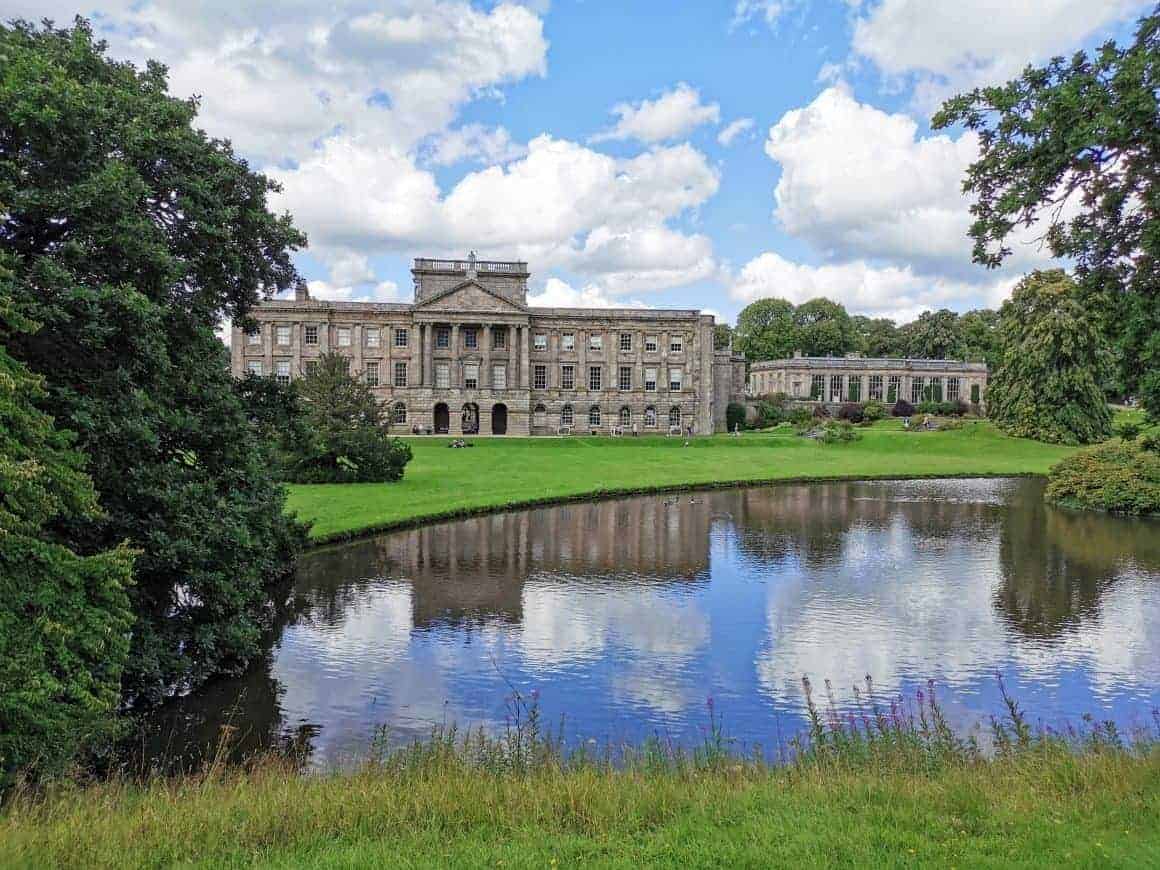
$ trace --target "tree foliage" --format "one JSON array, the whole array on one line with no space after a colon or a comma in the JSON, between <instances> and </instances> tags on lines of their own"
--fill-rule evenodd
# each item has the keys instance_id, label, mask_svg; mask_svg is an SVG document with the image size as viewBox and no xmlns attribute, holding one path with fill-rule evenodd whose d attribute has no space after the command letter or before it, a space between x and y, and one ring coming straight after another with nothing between
<instances>
[{"instance_id":1,"label":"tree foliage","mask_svg":"<svg viewBox=\"0 0 1160 870\"><path fill-rule=\"evenodd\" d=\"M111 722L119 700L121 673L127 659L132 618L126 589L130 585L133 553L123 546L81 557L55 532L54 523L95 517L98 513L92 482L84 472L82 456L71 447L72 435L56 430L50 417L34 405L45 397L43 383L9 355L3 345L15 332L32 326L16 318L10 299L10 273L5 272L0 254L0 791L18 770L33 774L59 771L81 751L99 748L102 739L111 735Z\"/></svg>"},{"instance_id":2,"label":"tree foliage","mask_svg":"<svg viewBox=\"0 0 1160 870\"><path fill-rule=\"evenodd\" d=\"M747 306L739 314L734 335L734 347L744 355L749 362L790 357L796 348L796 326L793 320L794 306L785 299L770 298L759 300Z\"/></svg>"},{"instance_id":3,"label":"tree foliage","mask_svg":"<svg viewBox=\"0 0 1160 870\"><path fill-rule=\"evenodd\" d=\"M807 356L842 356L858 348L858 338L851 318L842 305L820 296L796 307L793 318L796 329L796 345Z\"/></svg>"},{"instance_id":4,"label":"tree foliage","mask_svg":"<svg viewBox=\"0 0 1160 870\"><path fill-rule=\"evenodd\" d=\"M902 328L906 356L919 359L935 359L940 360L961 358L963 354L962 339L958 313L945 309L935 311L923 311L918 318Z\"/></svg>"},{"instance_id":5,"label":"tree foliage","mask_svg":"<svg viewBox=\"0 0 1160 870\"><path fill-rule=\"evenodd\" d=\"M144 70L110 60L85 21L65 30L18 23L0 27L0 249L12 262L12 292L17 309L43 326L37 333L15 335L8 350L47 383L40 405L63 428L76 432L104 512L61 518L58 532L82 557L101 553L124 540L140 550L130 593L135 619L123 686L128 699L156 700L177 686L192 686L218 672L238 670L256 650L272 586L284 576L303 537L302 529L284 516L284 492L271 477L267 459L229 374L227 354L213 330L225 315L241 321L264 294L290 287L297 278L289 254L305 241L287 218L270 213L266 196L277 187L234 155L228 143L208 138L194 126L198 103L168 97L165 68L151 62Z\"/></svg>"},{"instance_id":6,"label":"tree foliage","mask_svg":"<svg viewBox=\"0 0 1160 870\"><path fill-rule=\"evenodd\" d=\"M1000 358L987 390L988 415L1007 433L1043 441L1074 444L1100 441L1110 436L1112 419L1100 386L1100 372L1107 364L1107 354L1101 334L1087 314L1074 282L1061 270L1033 273L1021 281L999 312Z\"/></svg>"},{"instance_id":7,"label":"tree foliage","mask_svg":"<svg viewBox=\"0 0 1160 870\"><path fill-rule=\"evenodd\" d=\"M1140 394L1151 415L1160 415L1160 189L1160 11L1141 19L1132 43L1122 48L1109 41L1090 54L1079 51L1069 59L1056 58L1043 68L1027 68L1019 78L1000 86L977 89L947 101L932 121L936 130L960 123L979 134L980 156L969 168L963 190L976 196L971 234L975 261L994 268L1012 254L1010 237L1020 227L1046 226L1043 236L1053 255L1071 259L1088 317L1094 317L1113 342L1122 389Z\"/></svg>"},{"instance_id":8,"label":"tree foliage","mask_svg":"<svg viewBox=\"0 0 1160 870\"><path fill-rule=\"evenodd\" d=\"M903 357L906 353L905 342L901 331L894 321L888 318L871 318L856 314L851 319L858 336L859 350L870 357Z\"/></svg>"}]
</instances>

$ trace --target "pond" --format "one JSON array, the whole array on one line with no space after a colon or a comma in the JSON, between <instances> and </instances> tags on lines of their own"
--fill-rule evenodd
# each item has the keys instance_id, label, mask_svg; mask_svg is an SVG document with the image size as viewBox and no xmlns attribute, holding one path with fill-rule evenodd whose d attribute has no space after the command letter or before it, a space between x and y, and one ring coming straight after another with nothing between
<instances>
[{"instance_id":1,"label":"pond","mask_svg":"<svg viewBox=\"0 0 1160 870\"><path fill-rule=\"evenodd\" d=\"M389 534L306 554L262 657L248 673L173 702L153 721L140 749L149 756L188 762L231 723L237 752L290 742L320 765L345 764L365 755L377 730L396 742L427 735L437 722L502 730L512 686L527 694L537 689L546 721L562 724L569 742L636 743L652 735L688 745L701 739L710 695L729 735L744 746L774 747L804 726L801 676L831 681L837 706L853 703L852 686L871 674L879 697L912 693L932 679L954 725L966 732L1000 710L997 673L1035 721L1058 726L1089 713L1129 729L1148 724L1160 699L1160 522L1056 510L1043 505L1041 479L821 483L636 497L499 514Z\"/></svg>"}]
</instances>

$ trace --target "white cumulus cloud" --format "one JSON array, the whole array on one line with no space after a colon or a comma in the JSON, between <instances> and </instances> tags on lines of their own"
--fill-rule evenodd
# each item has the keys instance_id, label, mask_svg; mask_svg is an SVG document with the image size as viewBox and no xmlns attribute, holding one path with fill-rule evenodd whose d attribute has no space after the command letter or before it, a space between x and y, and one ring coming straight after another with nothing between
<instances>
[{"instance_id":1,"label":"white cumulus cloud","mask_svg":"<svg viewBox=\"0 0 1160 870\"><path fill-rule=\"evenodd\" d=\"M727 147L731 146L736 139L743 134L747 133L753 129L755 124L754 119L749 117L745 117L734 120L724 127L719 133L717 139L720 145Z\"/></svg>"},{"instance_id":2,"label":"white cumulus cloud","mask_svg":"<svg viewBox=\"0 0 1160 870\"><path fill-rule=\"evenodd\" d=\"M648 143L653 143L672 140L686 135L700 125L717 123L720 118L720 109L717 103L702 104L699 91L683 82L654 100L644 100L636 104L620 103L611 108L612 113L618 116L618 121L612 128L591 137L592 142L633 139Z\"/></svg>"}]
</instances>

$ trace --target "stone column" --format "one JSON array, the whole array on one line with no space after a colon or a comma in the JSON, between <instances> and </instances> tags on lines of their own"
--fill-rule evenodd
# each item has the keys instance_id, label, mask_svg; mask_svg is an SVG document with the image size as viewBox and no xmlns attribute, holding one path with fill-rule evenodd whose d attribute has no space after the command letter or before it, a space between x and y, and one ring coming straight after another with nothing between
<instances>
[{"instance_id":1,"label":"stone column","mask_svg":"<svg viewBox=\"0 0 1160 870\"><path fill-rule=\"evenodd\" d=\"M517 366L516 343L516 328L508 325L506 335L508 355L507 368L508 389L517 389L521 388L518 378Z\"/></svg>"},{"instance_id":2,"label":"stone column","mask_svg":"<svg viewBox=\"0 0 1160 870\"><path fill-rule=\"evenodd\" d=\"M450 373L450 386L454 389L462 389L462 374L460 367L459 324L454 322L451 326L450 346L451 356L449 365Z\"/></svg>"},{"instance_id":3,"label":"stone column","mask_svg":"<svg viewBox=\"0 0 1160 870\"><path fill-rule=\"evenodd\" d=\"M351 335L353 355L353 371L357 373L362 373L364 369L363 349L365 328L363 324L351 324Z\"/></svg>"},{"instance_id":4,"label":"stone column","mask_svg":"<svg viewBox=\"0 0 1160 870\"><path fill-rule=\"evenodd\" d=\"M521 336L519 353L520 355L520 382L521 388L526 389L530 387L529 373L530 369L530 351L531 335L532 331L530 325L520 327Z\"/></svg>"},{"instance_id":5,"label":"stone column","mask_svg":"<svg viewBox=\"0 0 1160 870\"><path fill-rule=\"evenodd\" d=\"M492 324L483 322L480 326L481 356L481 368L479 384L481 389L494 390L491 367L491 353L493 336L492 331Z\"/></svg>"}]
</instances>

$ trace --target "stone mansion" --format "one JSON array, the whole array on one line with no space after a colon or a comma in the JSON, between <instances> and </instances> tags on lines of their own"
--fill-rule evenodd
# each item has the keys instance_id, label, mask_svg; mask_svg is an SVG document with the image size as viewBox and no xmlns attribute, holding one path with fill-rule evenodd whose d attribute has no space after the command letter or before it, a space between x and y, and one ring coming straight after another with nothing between
<instances>
[{"instance_id":1,"label":"stone mansion","mask_svg":"<svg viewBox=\"0 0 1160 870\"><path fill-rule=\"evenodd\" d=\"M714 318L697 310L544 308L527 306L528 264L517 261L482 261L472 256L465 260L415 259L413 265L414 303L372 303L315 300L301 285L292 299L266 300L252 314L258 329L244 334L236 325L231 334L232 370L237 377L249 372L288 381L307 372L320 354L333 350L351 358L351 370L363 377L386 407L392 430L440 434L551 435L574 433L704 433L724 430L728 402L744 400L745 364L729 350L714 350Z\"/></svg>"}]
</instances>

